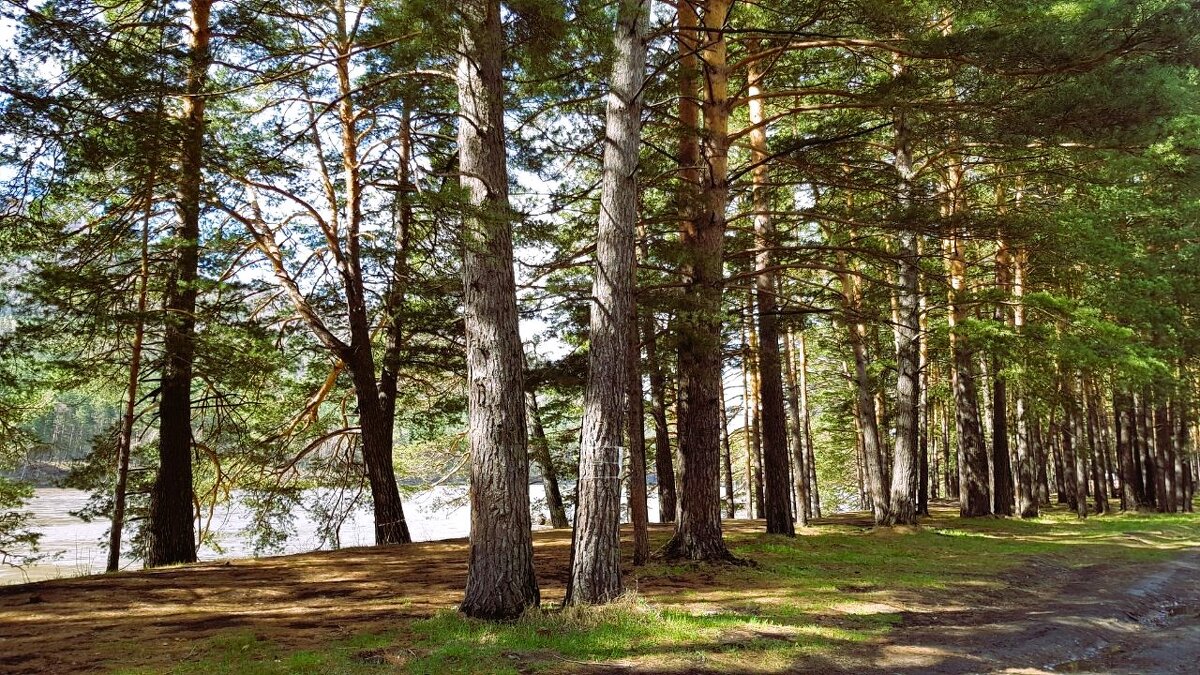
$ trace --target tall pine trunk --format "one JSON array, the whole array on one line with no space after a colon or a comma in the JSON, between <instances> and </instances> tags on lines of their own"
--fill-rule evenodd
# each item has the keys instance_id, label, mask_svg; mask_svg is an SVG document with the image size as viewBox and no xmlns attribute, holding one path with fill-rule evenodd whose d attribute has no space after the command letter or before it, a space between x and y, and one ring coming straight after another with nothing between
<instances>
[{"instance_id":1,"label":"tall pine trunk","mask_svg":"<svg viewBox=\"0 0 1200 675\"><path fill-rule=\"evenodd\" d=\"M682 463L679 517L674 535L666 548L667 557L701 560L716 560L732 558L722 537L720 505L720 443L719 410L722 364L721 313L722 309L725 212L728 202L728 83L725 26L731 0L709 0L695 4L703 7L703 30L699 32L695 6L686 0L678 2L681 48L686 54L699 47L705 84L702 102L704 125L704 176L698 213L684 222L681 240L686 256L683 271L685 286L679 338L679 375L681 400L679 419L680 454ZM680 118L687 101L696 97L695 65L681 59L681 69L693 84L684 87ZM687 158L681 150L681 164L699 167L699 152Z\"/></svg>"},{"instance_id":2,"label":"tall pine trunk","mask_svg":"<svg viewBox=\"0 0 1200 675\"><path fill-rule=\"evenodd\" d=\"M762 86L763 74L760 59L753 58L762 44L754 39L749 45L752 61L748 68L748 87L753 193L754 224L756 255L755 295L757 306L759 348L758 353L758 391L761 398L761 424L764 500L767 533L794 536L791 503L791 483L789 475L789 456L783 390L783 377L779 345L777 281L773 265L772 247L776 245L776 234L770 213L771 205L768 140Z\"/></svg>"},{"instance_id":3,"label":"tall pine trunk","mask_svg":"<svg viewBox=\"0 0 1200 675\"><path fill-rule=\"evenodd\" d=\"M190 29L188 33L186 91L181 117L183 134L176 194L177 221L173 234L174 250L165 290L165 327L162 370L159 393L159 468L151 490L148 527L149 543L146 558L147 568L196 561L196 535L194 526L192 456L191 393L195 347L195 317L199 271L199 247L204 138L205 134L205 90L211 60L210 27L211 0L192 0L190 7Z\"/></svg>"},{"instance_id":4,"label":"tall pine trunk","mask_svg":"<svg viewBox=\"0 0 1200 675\"><path fill-rule=\"evenodd\" d=\"M659 500L659 523L675 522L677 507L675 471L666 411L666 378L663 370L657 345L657 326L653 313L647 313L643 323L643 339L645 345L651 400L651 415L654 422L655 440L654 438L656 484Z\"/></svg>"},{"instance_id":5,"label":"tall pine trunk","mask_svg":"<svg viewBox=\"0 0 1200 675\"><path fill-rule=\"evenodd\" d=\"M966 316L965 302L966 286L966 266L962 239L953 231L944 243L949 274L948 304L947 315L949 320L952 361L952 385L954 396L956 425L958 433L958 463L960 514L965 517L987 516L990 512L991 504L989 487L988 454L983 442L976 381L973 367L974 351L962 331L961 325ZM956 179L954 192L961 190L960 179ZM954 213L962 210L956 206Z\"/></svg>"},{"instance_id":6,"label":"tall pine trunk","mask_svg":"<svg viewBox=\"0 0 1200 675\"><path fill-rule=\"evenodd\" d=\"M457 77L461 121L458 132L460 180L470 202L464 221L464 307L467 349L468 433L471 455L471 525L467 583L461 609L468 616L487 619L512 619L539 603L540 595L534 572L528 482L528 462L523 377L523 357L519 334L511 234L514 215L508 202L503 99L503 35L500 0L466 0L459 5L462 19Z\"/></svg>"},{"instance_id":7,"label":"tall pine trunk","mask_svg":"<svg viewBox=\"0 0 1200 675\"><path fill-rule=\"evenodd\" d=\"M630 344L637 345L634 317L635 253L638 195L636 180L641 118L641 93L645 67L645 35L648 24L648 0L623 0L619 6L614 39L614 60L608 99L603 174L590 318L588 379L584 395L572 564L565 604L605 604L621 594L620 555L620 459L624 402L628 393L632 405ZM630 453L644 453L644 448L630 448ZM640 376L636 396L641 402ZM641 419L636 421L640 438ZM644 463L641 489L644 493Z\"/></svg>"},{"instance_id":8,"label":"tall pine trunk","mask_svg":"<svg viewBox=\"0 0 1200 675\"><path fill-rule=\"evenodd\" d=\"M919 509L917 489L920 478L920 459L918 441L918 428L920 412L920 362L919 263L918 234L910 221L915 218L913 196L916 173L913 162L908 114L903 108L894 118L894 166L900 182L900 206L904 223L898 235L896 317L895 335L897 370L894 455L886 522L891 525L916 523ZM903 75L903 66L898 63L894 68L897 79Z\"/></svg>"}]
</instances>

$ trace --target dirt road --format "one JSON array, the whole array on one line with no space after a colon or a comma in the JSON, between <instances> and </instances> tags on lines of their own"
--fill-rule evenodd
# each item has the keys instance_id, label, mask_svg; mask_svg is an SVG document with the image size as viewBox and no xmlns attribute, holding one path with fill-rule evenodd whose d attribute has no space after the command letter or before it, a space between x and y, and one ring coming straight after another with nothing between
<instances>
[{"instance_id":1,"label":"dirt road","mask_svg":"<svg viewBox=\"0 0 1200 675\"><path fill-rule=\"evenodd\" d=\"M918 600L902 622L884 641L847 656L844 663L811 664L814 669L858 673L1088 673L1155 674L1200 672L1200 551L1191 551L1173 560L1141 566L1095 566L1074 569L1034 560L1022 570L1010 574L1008 587L1003 593L971 599L960 607L923 606Z\"/></svg>"}]
</instances>

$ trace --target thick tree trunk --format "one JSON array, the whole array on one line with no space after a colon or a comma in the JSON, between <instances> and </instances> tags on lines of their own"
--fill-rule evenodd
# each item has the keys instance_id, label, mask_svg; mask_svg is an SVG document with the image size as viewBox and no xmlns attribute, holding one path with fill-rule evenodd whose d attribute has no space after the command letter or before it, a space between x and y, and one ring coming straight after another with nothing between
<instances>
[{"instance_id":1,"label":"thick tree trunk","mask_svg":"<svg viewBox=\"0 0 1200 675\"><path fill-rule=\"evenodd\" d=\"M614 60L607 106L603 175L590 318L588 379L584 396L572 564L565 604L593 604L610 602L622 593L620 562L620 449L625 398L633 405L632 377L637 377L636 398L641 403L640 373L630 372L631 354L637 354L636 329L634 323L635 253L638 195L636 180L641 118L641 93L645 67L645 43L649 0L623 0L619 6L614 39ZM642 454L641 512L644 517L644 458ZM644 453L644 447L630 448L631 453ZM637 437L641 438L641 419L637 419Z\"/></svg>"},{"instance_id":2,"label":"thick tree trunk","mask_svg":"<svg viewBox=\"0 0 1200 675\"><path fill-rule=\"evenodd\" d=\"M502 81L503 37L500 0L465 0L459 4L462 20L457 77L461 120L458 133L460 180L471 206L464 219L464 308L467 350L468 432L471 454L471 527L467 585L460 609L468 616L486 619L513 619L540 602L540 593L534 573L528 482L528 459L523 381L523 355L519 336L511 233L513 214L508 202Z\"/></svg>"},{"instance_id":3,"label":"thick tree trunk","mask_svg":"<svg viewBox=\"0 0 1200 675\"><path fill-rule=\"evenodd\" d=\"M645 345L651 397L651 414L654 421L655 435L655 462L656 484L659 500L659 522L666 523L675 521L677 508L674 463L666 411L666 380L661 364L657 347L657 327L653 314L648 312L643 325L643 338Z\"/></svg>"},{"instance_id":4,"label":"thick tree trunk","mask_svg":"<svg viewBox=\"0 0 1200 675\"><path fill-rule=\"evenodd\" d=\"M196 535L194 523L192 459L191 391L195 343L197 284L199 273L199 225L202 201L203 150L205 131L205 99L203 92L208 80L211 30L210 26L211 0L191 0L186 87L181 117L183 133L176 197L177 221L173 234L174 251L164 293L165 329L159 397L159 468L151 490L148 527L149 543L145 561L147 568L196 561Z\"/></svg>"},{"instance_id":5,"label":"thick tree trunk","mask_svg":"<svg viewBox=\"0 0 1200 675\"><path fill-rule=\"evenodd\" d=\"M556 469L554 465L548 441L541 418L536 392L530 392L527 396L527 412L530 429L530 456L537 464L541 475L552 527L556 529L565 529L571 526L567 517Z\"/></svg>"},{"instance_id":6,"label":"thick tree trunk","mask_svg":"<svg viewBox=\"0 0 1200 675\"><path fill-rule=\"evenodd\" d=\"M918 441L918 427L920 415L920 323L919 298L920 253L916 229L910 224L898 234L897 270L898 287L895 299L895 333L897 370L894 455L886 522L891 525L915 524L919 513L918 488L921 464ZM901 109L894 118L893 162L900 184L900 204L906 222L915 217L912 211L916 176L911 147L911 136L907 111ZM904 64L898 59L892 68L897 79L903 75Z\"/></svg>"},{"instance_id":7,"label":"thick tree trunk","mask_svg":"<svg viewBox=\"0 0 1200 675\"><path fill-rule=\"evenodd\" d=\"M700 560L719 560L732 558L723 540L720 513L720 448L719 405L722 364L721 315L722 308L725 213L728 203L728 79L724 30L731 0L709 0L697 4L703 7L703 35L697 35L695 7L691 2L679 1L680 44L685 53L691 53L699 45L705 82L703 103L705 160L706 170L698 215L684 222L681 240L686 257L683 269L685 288L679 338L679 373L681 397L679 433L682 468L679 518L676 531L666 548L667 557ZM685 86L680 116L686 133L695 128L684 114L684 102L692 99L699 88L694 78L691 85ZM681 69L690 78L695 76L694 63L681 58ZM681 164L698 166L698 153L687 158L681 146Z\"/></svg>"}]
</instances>

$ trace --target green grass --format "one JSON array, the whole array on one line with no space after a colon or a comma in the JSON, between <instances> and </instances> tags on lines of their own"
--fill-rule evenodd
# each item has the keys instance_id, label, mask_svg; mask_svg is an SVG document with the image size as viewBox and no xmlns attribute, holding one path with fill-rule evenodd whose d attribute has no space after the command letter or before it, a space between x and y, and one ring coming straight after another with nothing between
<instances>
[{"instance_id":1,"label":"green grass","mask_svg":"<svg viewBox=\"0 0 1200 675\"><path fill-rule=\"evenodd\" d=\"M360 637L315 651L285 653L246 634L236 634L196 649L201 659L170 671L174 673L301 673L458 672L485 673L576 672L591 665L618 664L644 668L776 671L786 669L805 657L820 658L883 636L900 621L904 598L957 601L1005 589L1006 572L1034 558L1062 567L1149 562L1200 544L1200 518L1194 515L1122 514L1081 520L1058 510L1035 520L999 519L962 520L942 512L919 528L893 531L834 524L818 526L793 539L756 533L744 526L727 537L736 555L754 562L752 566L649 565L626 582L636 592L612 606L588 609L538 608L514 623L496 624L469 620L449 610L399 627L394 635Z\"/></svg>"}]
</instances>

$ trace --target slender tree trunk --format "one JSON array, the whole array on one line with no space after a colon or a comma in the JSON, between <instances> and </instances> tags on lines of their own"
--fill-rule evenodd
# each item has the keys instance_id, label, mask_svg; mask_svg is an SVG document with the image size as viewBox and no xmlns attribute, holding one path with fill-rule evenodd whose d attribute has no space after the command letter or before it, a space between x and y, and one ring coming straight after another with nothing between
<instances>
[{"instance_id":1,"label":"slender tree trunk","mask_svg":"<svg viewBox=\"0 0 1200 675\"><path fill-rule=\"evenodd\" d=\"M1157 508L1161 497L1158 488L1158 478L1154 458L1154 452L1152 416L1149 404L1149 397L1145 394L1134 396L1135 420L1137 425L1139 454L1143 477L1144 494L1145 498L1143 503L1146 507Z\"/></svg>"},{"instance_id":2,"label":"slender tree trunk","mask_svg":"<svg viewBox=\"0 0 1200 675\"><path fill-rule=\"evenodd\" d=\"M722 451L722 457L724 481L724 490L726 498L727 517L731 519L736 518L736 503L734 491L732 456L726 398L724 387L722 387L721 396Z\"/></svg>"},{"instance_id":3,"label":"slender tree trunk","mask_svg":"<svg viewBox=\"0 0 1200 675\"><path fill-rule=\"evenodd\" d=\"M988 470L988 454L982 436L976 382L973 370L974 352L959 327L966 316L964 297L966 290L966 266L962 240L954 233L944 241L949 275L949 283L947 317L949 321L952 358L952 379L956 412L956 424L959 442L958 470L960 486L960 514L965 517L987 516L991 509ZM955 180L955 192L961 190L960 179Z\"/></svg>"},{"instance_id":4,"label":"slender tree trunk","mask_svg":"<svg viewBox=\"0 0 1200 675\"><path fill-rule=\"evenodd\" d=\"M761 397L761 420L766 528L768 533L794 536L794 531L790 501L789 456L784 403L783 380L779 343L777 284L771 253L777 237L770 214L771 204L768 143L765 108L763 101L761 59L754 59L748 67L748 85L751 158L752 164L754 223L757 273L755 277L759 344L758 357L758 391ZM758 40L751 40L749 50L753 57L762 45Z\"/></svg>"},{"instance_id":5,"label":"slender tree trunk","mask_svg":"<svg viewBox=\"0 0 1200 675\"><path fill-rule=\"evenodd\" d=\"M1173 462L1170 456L1171 446L1174 440L1167 406L1160 397L1153 412L1154 436L1153 453L1156 470L1156 492L1159 496L1157 509L1161 512L1175 512L1172 476Z\"/></svg>"},{"instance_id":6,"label":"slender tree trunk","mask_svg":"<svg viewBox=\"0 0 1200 675\"><path fill-rule=\"evenodd\" d=\"M531 433L530 446L530 457L538 466L542 477L548 509L550 513L552 528L563 529L571 527L567 517L556 469L553 463L548 440L541 417L536 391L526 394L527 411Z\"/></svg>"},{"instance_id":7,"label":"slender tree trunk","mask_svg":"<svg viewBox=\"0 0 1200 675\"><path fill-rule=\"evenodd\" d=\"M145 331L145 317L148 306L149 271L149 234L154 202L154 192L157 181L157 152L155 152L147 180L140 241L140 262L137 280L136 316L130 354L129 372L126 387L126 396L117 442L117 461L113 508L109 538L109 546L106 571L111 573L119 570L127 499L128 477L141 372Z\"/></svg>"},{"instance_id":8,"label":"slender tree trunk","mask_svg":"<svg viewBox=\"0 0 1200 675\"><path fill-rule=\"evenodd\" d=\"M159 395L159 468L151 491L148 526L149 544L146 556L146 567L154 567L196 561L196 536L193 504L191 390L195 348L195 317L199 271L199 247L205 118L205 90L211 60L210 27L211 0L190 0L190 30L188 34L186 92L181 116L183 131L176 199L178 220L173 234L174 246L171 267L165 290L165 331Z\"/></svg>"},{"instance_id":9,"label":"slender tree trunk","mask_svg":"<svg viewBox=\"0 0 1200 675\"><path fill-rule=\"evenodd\" d=\"M875 396L876 385L870 371L870 360L867 350L867 327L863 319L862 301L858 278L851 268L849 259L844 250L838 250L838 263L842 294L843 316L854 360L853 377L856 401L856 419L861 435L865 486L875 522L881 524L887 520L888 496L884 475L883 460ZM856 236L852 231L851 240Z\"/></svg>"},{"instance_id":10,"label":"slender tree trunk","mask_svg":"<svg viewBox=\"0 0 1200 675\"><path fill-rule=\"evenodd\" d=\"M804 331L800 331L795 341L797 361L796 367L798 377L801 423L804 433L805 455L805 463L808 469L808 491L811 499L812 515L817 518L822 518L821 509L820 494L817 475L808 391L808 374L807 341Z\"/></svg>"},{"instance_id":11,"label":"slender tree trunk","mask_svg":"<svg viewBox=\"0 0 1200 675\"><path fill-rule=\"evenodd\" d=\"M1039 516L1039 501L1035 494L1036 470L1035 471L1036 452L1031 443L1031 432L1023 388L1018 388L1015 403L1017 429L1016 430L1017 478L1016 501L1017 511L1021 518L1034 518ZM1012 284L1013 308L1013 326L1018 337L1023 336L1026 324L1024 299L1026 282L1027 252L1019 247L1013 255L1013 273Z\"/></svg>"},{"instance_id":12,"label":"slender tree trunk","mask_svg":"<svg viewBox=\"0 0 1200 675\"><path fill-rule=\"evenodd\" d=\"M1000 361L996 358L993 362L992 420L993 514L1005 516L1014 516L1014 494L1013 475L1010 457L1008 418L1008 399L1007 382L1001 371ZM1007 295L1011 292L1011 273L1012 257L1006 243L1000 238L996 260L996 283L998 290ZM1001 326L1008 323L1003 304L997 304L993 319ZM1004 198L1001 194L997 199L1002 202ZM999 187L997 193L1002 193L1003 188Z\"/></svg>"},{"instance_id":13,"label":"slender tree trunk","mask_svg":"<svg viewBox=\"0 0 1200 675\"><path fill-rule=\"evenodd\" d=\"M724 279L723 274L725 213L728 203L728 79L724 30L731 0L708 0L699 4L704 8L702 36L696 34L697 19L693 4L679 1L680 44L686 55L692 53L699 45L705 82L703 103L705 176L698 217L684 221L681 242L686 255L683 274L685 280L684 313L680 322L679 376L682 399L679 429L682 468L679 518L676 531L666 548L667 557L700 560L719 560L732 558L723 540L720 513L720 450L719 405L722 363L721 316ZM683 109L699 88L694 79L684 87L680 116L687 132L694 128ZM695 61L681 60L682 79L694 78ZM685 166L699 166L698 153L686 157L681 146L680 161Z\"/></svg>"},{"instance_id":14,"label":"slender tree trunk","mask_svg":"<svg viewBox=\"0 0 1200 675\"><path fill-rule=\"evenodd\" d=\"M748 341L745 348L744 373L747 382L746 393L747 398L745 407L750 433L749 455L750 471L748 478L753 486L753 518L765 518L765 502L763 478L763 444L761 404L759 386L760 377L758 365L759 343L754 318L754 299L750 296L747 311L743 317Z\"/></svg>"},{"instance_id":15,"label":"slender tree trunk","mask_svg":"<svg viewBox=\"0 0 1200 675\"><path fill-rule=\"evenodd\" d=\"M486 619L512 619L539 603L540 595L534 572L528 484L528 456L523 388L523 358L518 325L511 231L514 216L508 203L503 100L503 37L500 0L465 0L459 4L462 21L457 79L461 120L458 133L460 181L469 198L470 208L464 220L464 309L467 344L468 396L468 435L471 452L471 540L466 591L460 609L468 616Z\"/></svg>"},{"instance_id":16,"label":"slender tree trunk","mask_svg":"<svg viewBox=\"0 0 1200 675\"><path fill-rule=\"evenodd\" d=\"M655 460L656 484L659 500L659 522L665 523L674 521L676 516L676 487L673 457L666 411L666 379L661 366L657 344L657 326L652 313L647 313L643 326L643 338L645 345L651 397L651 415L654 421L655 437Z\"/></svg>"},{"instance_id":17,"label":"slender tree trunk","mask_svg":"<svg viewBox=\"0 0 1200 675\"><path fill-rule=\"evenodd\" d=\"M647 484L645 424L644 396L640 366L640 346L636 329L636 306L631 306L628 359L628 382L626 424L629 453L629 483L628 504L634 537L633 562L635 566L645 564L649 559Z\"/></svg>"},{"instance_id":18,"label":"slender tree trunk","mask_svg":"<svg viewBox=\"0 0 1200 675\"><path fill-rule=\"evenodd\" d=\"M1109 512L1107 492L1103 474L1103 453L1101 445L1097 396L1094 389L1089 380L1084 380L1082 389L1087 407L1086 412L1086 423L1088 447L1091 459L1091 472L1093 495L1095 501L1097 514L1101 515Z\"/></svg>"},{"instance_id":19,"label":"slender tree trunk","mask_svg":"<svg viewBox=\"0 0 1200 675\"><path fill-rule=\"evenodd\" d=\"M796 493L796 520L802 527L806 527L812 515L811 503L809 496L809 474L805 453L799 397L799 387L794 356L794 338L789 330L784 336L784 361L786 365L788 414L790 431L789 438L792 455L794 488Z\"/></svg>"},{"instance_id":20,"label":"slender tree trunk","mask_svg":"<svg viewBox=\"0 0 1200 675\"><path fill-rule=\"evenodd\" d=\"M377 381L366 287L364 280L360 237L362 221L362 185L358 147L360 138L357 128L358 113L354 106L351 58L353 47L347 23L347 10L344 0L338 0L335 6L338 20L335 68L339 92L338 117L341 134L345 211L345 254L338 257L339 270L343 279L349 332L351 337L350 350L340 355L351 373L359 410L361 450L373 499L376 544L398 544L411 542L395 476L393 457L395 378L399 357L396 353L384 357L393 369L381 381ZM393 322L389 327L389 341L393 350L399 350L399 305L390 308ZM406 242L402 241L396 257L402 277ZM401 281L391 302L403 302L404 289ZM330 194L330 207L336 211L338 199ZM391 388L384 393L381 384Z\"/></svg>"}]
</instances>

